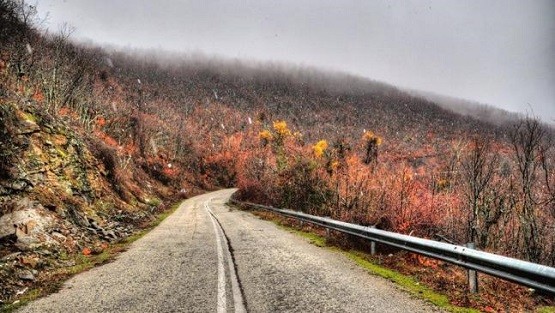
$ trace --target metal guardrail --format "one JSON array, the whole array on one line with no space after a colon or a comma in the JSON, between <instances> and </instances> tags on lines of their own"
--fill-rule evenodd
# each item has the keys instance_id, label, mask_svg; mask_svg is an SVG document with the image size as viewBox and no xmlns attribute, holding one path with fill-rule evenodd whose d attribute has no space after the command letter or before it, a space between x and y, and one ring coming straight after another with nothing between
<instances>
[{"instance_id":1,"label":"metal guardrail","mask_svg":"<svg viewBox=\"0 0 555 313\"><path fill-rule=\"evenodd\" d=\"M343 222L324 217L314 216L300 212L238 201L232 198L231 203L275 212L285 216L324 227L328 229L334 230L405 250L461 266L468 269L478 271L542 291L555 295L555 268L507 257L472 249L462 246L445 243L396 233L350 223Z\"/></svg>"}]
</instances>

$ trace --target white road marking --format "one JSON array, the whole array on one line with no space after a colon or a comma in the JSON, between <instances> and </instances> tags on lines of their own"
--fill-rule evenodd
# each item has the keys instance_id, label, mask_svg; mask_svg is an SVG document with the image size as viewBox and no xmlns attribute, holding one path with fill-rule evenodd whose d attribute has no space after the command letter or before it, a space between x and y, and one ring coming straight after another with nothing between
<instances>
[{"instance_id":1,"label":"white road marking","mask_svg":"<svg viewBox=\"0 0 555 313\"><path fill-rule=\"evenodd\" d=\"M211 218L217 238L218 254L219 264L218 269L224 265L220 261L220 253L225 255L225 259L227 259L228 269L230 277L233 297L234 313L245 313L247 312L239 285L238 279L229 247L227 239L213 212L211 211L206 201L204 205ZM224 274L223 292L224 302L224 311L225 309L225 272ZM220 286L219 284L218 293L218 299L220 299ZM218 313L220 309L218 304ZM212 199L208 200L212 202Z\"/></svg>"},{"instance_id":2,"label":"white road marking","mask_svg":"<svg viewBox=\"0 0 555 313\"><path fill-rule=\"evenodd\" d=\"M218 263L218 283L217 306L217 313L225 313L227 308L226 301L226 284L224 262L223 249L216 221L209 208L208 207L207 203L205 203L204 206L211 219L213 226L216 238L217 247Z\"/></svg>"}]
</instances>

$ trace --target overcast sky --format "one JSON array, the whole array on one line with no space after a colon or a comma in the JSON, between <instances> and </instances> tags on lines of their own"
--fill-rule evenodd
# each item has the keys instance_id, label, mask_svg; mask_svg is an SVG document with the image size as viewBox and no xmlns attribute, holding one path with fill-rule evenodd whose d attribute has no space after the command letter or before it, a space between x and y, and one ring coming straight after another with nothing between
<instances>
[{"instance_id":1,"label":"overcast sky","mask_svg":"<svg viewBox=\"0 0 555 313\"><path fill-rule=\"evenodd\" d=\"M195 52L247 59L286 61L348 72L401 86L465 98L491 104L508 110L534 114L547 121L555 121L555 1L517 0L423 0L419 1L319 0L157 0L39 0L38 7L41 16L49 15L45 28L55 32L64 21L75 27L74 38L128 47L157 48L172 51Z\"/></svg>"}]
</instances>

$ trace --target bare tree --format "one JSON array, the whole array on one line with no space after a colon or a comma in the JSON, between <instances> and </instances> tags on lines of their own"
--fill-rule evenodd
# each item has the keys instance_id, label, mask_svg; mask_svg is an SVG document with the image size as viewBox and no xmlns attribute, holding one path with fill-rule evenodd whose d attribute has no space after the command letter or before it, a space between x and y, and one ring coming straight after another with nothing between
<instances>
[{"instance_id":1,"label":"bare tree","mask_svg":"<svg viewBox=\"0 0 555 313\"><path fill-rule=\"evenodd\" d=\"M538 185L540 178L542 167L542 153L546 138L546 134L545 130L541 125L538 120L527 117L516 125L510 135L518 171L520 200L521 201L519 219L526 258L534 262L539 262L542 250L542 238L538 223L537 210L541 202L538 192Z\"/></svg>"},{"instance_id":2,"label":"bare tree","mask_svg":"<svg viewBox=\"0 0 555 313\"><path fill-rule=\"evenodd\" d=\"M555 218L555 152L553 148L553 136L546 136L546 139L540 148L540 157L543 173L542 178L544 186L546 193L546 203L550 209L550 213L553 218Z\"/></svg>"},{"instance_id":3,"label":"bare tree","mask_svg":"<svg viewBox=\"0 0 555 313\"><path fill-rule=\"evenodd\" d=\"M36 5L30 5L23 0L0 0L0 45L11 46L13 49L6 49L10 52L11 65L18 78L21 78L28 74L28 60L32 53L30 43L33 32L32 27L37 20L37 12Z\"/></svg>"},{"instance_id":4,"label":"bare tree","mask_svg":"<svg viewBox=\"0 0 555 313\"><path fill-rule=\"evenodd\" d=\"M138 146L139 152L141 157L146 158L146 140L145 136L143 116L145 107L145 100L143 94L143 88L141 80L137 78L137 100L136 104L135 113L131 121L133 132L133 138L134 144Z\"/></svg>"},{"instance_id":5,"label":"bare tree","mask_svg":"<svg viewBox=\"0 0 555 313\"><path fill-rule=\"evenodd\" d=\"M498 155L492 153L489 141L480 138L474 140L470 151L462 162L462 171L465 183L465 193L468 203L468 207L470 215L468 221L468 235L469 241L475 243L477 247L484 248L487 244L488 233L491 226L497 222L503 212L502 208L495 206L496 199L492 197L500 195L493 189L491 185L499 163Z\"/></svg>"}]
</instances>

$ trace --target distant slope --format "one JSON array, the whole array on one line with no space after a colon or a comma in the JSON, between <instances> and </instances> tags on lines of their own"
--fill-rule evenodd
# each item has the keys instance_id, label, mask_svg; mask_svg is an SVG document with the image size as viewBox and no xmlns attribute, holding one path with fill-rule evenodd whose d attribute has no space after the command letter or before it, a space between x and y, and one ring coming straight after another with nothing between
<instances>
[{"instance_id":1,"label":"distant slope","mask_svg":"<svg viewBox=\"0 0 555 313\"><path fill-rule=\"evenodd\" d=\"M470 116L479 120L497 125L504 125L516 122L523 117L521 114L507 111L490 105L468 100L439 94L431 92L408 89L407 92L413 95L427 99L438 104L438 105L451 111L466 116Z\"/></svg>"}]
</instances>

